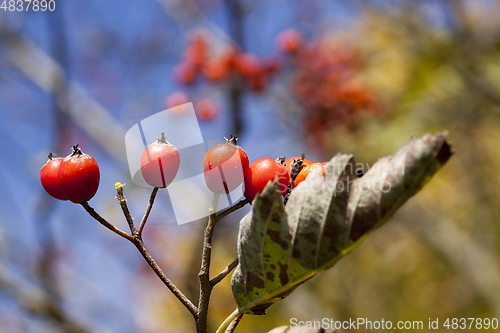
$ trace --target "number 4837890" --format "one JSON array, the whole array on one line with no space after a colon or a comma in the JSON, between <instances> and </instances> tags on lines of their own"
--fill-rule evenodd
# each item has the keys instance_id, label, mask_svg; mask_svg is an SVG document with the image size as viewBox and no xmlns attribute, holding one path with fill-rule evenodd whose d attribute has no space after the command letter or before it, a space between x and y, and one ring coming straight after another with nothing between
<instances>
[{"instance_id":1,"label":"number 4837890","mask_svg":"<svg viewBox=\"0 0 500 333\"><path fill-rule=\"evenodd\" d=\"M55 11L55 0L4 0L1 5L0 9L4 11L30 11L28 10L37 11Z\"/></svg>"}]
</instances>

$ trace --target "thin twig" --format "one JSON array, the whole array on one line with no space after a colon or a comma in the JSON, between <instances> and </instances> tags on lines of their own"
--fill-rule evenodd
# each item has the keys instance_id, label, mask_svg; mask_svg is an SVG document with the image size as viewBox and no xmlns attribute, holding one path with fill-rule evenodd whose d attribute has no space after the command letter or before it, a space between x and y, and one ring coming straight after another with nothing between
<instances>
[{"instance_id":1,"label":"thin twig","mask_svg":"<svg viewBox=\"0 0 500 333\"><path fill-rule=\"evenodd\" d=\"M134 240L133 236L125 232L114 226L106 220L99 215L92 207L90 207L87 201L85 201L81 203L81 204L88 213L96 220L110 230L124 238L128 239L129 241L133 242Z\"/></svg>"},{"instance_id":2,"label":"thin twig","mask_svg":"<svg viewBox=\"0 0 500 333\"><path fill-rule=\"evenodd\" d=\"M130 229L133 236L135 240L137 237L137 231L134 225L133 219L127 205L126 200L123 193L123 185L119 183L115 184L117 191L117 195L116 197L119 202Z\"/></svg>"},{"instance_id":3,"label":"thin twig","mask_svg":"<svg viewBox=\"0 0 500 333\"><path fill-rule=\"evenodd\" d=\"M244 314L241 313L237 315L237 316L231 323L228 327L226 331L226 333L233 333L235 330L237 326L241 320Z\"/></svg>"},{"instance_id":4,"label":"thin twig","mask_svg":"<svg viewBox=\"0 0 500 333\"><path fill-rule=\"evenodd\" d=\"M141 235L152 208L155 200L156 195L159 189L158 187L155 187L152 192L150 198L149 202L143 217L139 226L137 230L138 234Z\"/></svg>"},{"instance_id":5,"label":"thin twig","mask_svg":"<svg viewBox=\"0 0 500 333\"><path fill-rule=\"evenodd\" d=\"M221 193L217 192L214 195L213 203L209 211L209 216L207 226L204 232L204 239L200 273L198 274L200 281L200 292L198 308L197 328L197 332L207 332L207 319L208 309L211 292L213 287L210 283L209 272L210 274L210 267L212 244L212 237L215 226L217 224L218 220L216 216L217 204Z\"/></svg>"},{"instance_id":6,"label":"thin twig","mask_svg":"<svg viewBox=\"0 0 500 333\"><path fill-rule=\"evenodd\" d=\"M245 198L246 199L241 200L237 203L223 211L216 215L217 220L219 220L233 212L243 207L250 202L249 200Z\"/></svg>"},{"instance_id":7,"label":"thin twig","mask_svg":"<svg viewBox=\"0 0 500 333\"><path fill-rule=\"evenodd\" d=\"M134 244L149 265L160 279L179 300L191 313L196 321L198 313L198 309L170 280L165 274L153 258L147 249L140 235L136 231L133 223L133 219L128 209L123 193L123 185L116 183L117 194L117 198L119 201L126 219L131 229L133 235L128 234L115 227L103 218L88 205L88 202L83 202L81 203L87 212L99 222L112 231L127 239Z\"/></svg>"},{"instance_id":8,"label":"thin twig","mask_svg":"<svg viewBox=\"0 0 500 333\"><path fill-rule=\"evenodd\" d=\"M131 235L115 227L103 218L86 202L81 203L87 212L99 222L112 231L132 242L137 248L146 261L160 279L179 300L191 313L195 319L198 332L207 332L207 318L210 295L213 287L231 272L238 265L238 259L236 259L211 281L209 278L212 244L212 237L215 226L220 219L249 203L247 199L242 200L236 204L217 215L216 212L220 193L215 193L213 202L211 207L207 226L204 233L204 241L201 268L199 273L200 283L200 296L198 308L175 286L165 274L153 258L147 249L142 239L141 234L152 208L158 189L159 188L155 188L152 193L149 202L142 220L140 224L139 229L135 229L134 223L126 202L123 192L123 185L119 184L116 185L117 191L117 198L121 206L124 215L133 235ZM237 321L233 326L236 327Z\"/></svg>"},{"instance_id":9,"label":"thin twig","mask_svg":"<svg viewBox=\"0 0 500 333\"><path fill-rule=\"evenodd\" d=\"M172 283L152 257L141 239L137 238L133 243L137 248L146 261L156 274L169 289L191 313L196 321L198 314L198 310L196 306L178 289L174 283Z\"/></svg>"},{"instance_id":10,"label":"thin twig","mask_svg":"<svg viewBox=\"0 0 500 333\"><path fill-rule=\"evenodd\" d=\"M219 283L222 280L239 264L239 259L237 258L231 263L214 278L211 281L210 279L210 284L212 287Z\"/></svg>"}]
</instances>

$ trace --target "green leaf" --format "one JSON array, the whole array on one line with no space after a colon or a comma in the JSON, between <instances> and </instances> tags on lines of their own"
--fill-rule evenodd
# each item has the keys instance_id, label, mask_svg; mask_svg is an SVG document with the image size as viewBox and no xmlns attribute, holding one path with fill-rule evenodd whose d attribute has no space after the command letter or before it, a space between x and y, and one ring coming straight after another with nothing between
<instances>
[{"instance_id":1,"label":"green leaf","mask_svg":"<svg viewBox=\"0 0 500 333\"><path fill-rule=\"evenodd\" d=\"M301 284L318 273L331 267L360 243L370 231L384 224L404 202L420 190L452 155L451 148L444 133L432 136L428 134L419 139L413 138L392 156L381 158L361 179L356 175L353 155L335 155L326 167L326 178L322 175L320 169L313 170L306 180L292 191L286 209L283 205L278 181L267 185L262 194L257 196L253 202L252 211L241 220L238 242L238 252L239 264L232 276L232 290L240 313L263 315L267 307L289 295Z\"/></svg>"}]
</instances>

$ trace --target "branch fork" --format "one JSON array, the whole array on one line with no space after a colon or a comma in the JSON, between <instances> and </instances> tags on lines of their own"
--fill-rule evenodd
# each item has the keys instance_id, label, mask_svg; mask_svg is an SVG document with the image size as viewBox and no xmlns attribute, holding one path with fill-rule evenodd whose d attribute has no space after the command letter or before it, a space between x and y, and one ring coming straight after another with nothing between
<instances>
[{"instance_id":1,"label":"branch fork","mask_svg":"<svg viewBox=\"0 0 500 333\"><path fill-rule=\"evenodd\" d=\"M195 320L198 333L207 333L207 319L208 309L211 292L215 285L224 279L238 264L237 258L220 273L210 281L210 268L213 232L218 221L229 214L249 203L246 199L241 201L216 215L218 201L220 194L215 192L213 202L209 209L209 216L207 226L204 232L204 241L201 262L201 267L198 275L200 280L200 293L198 306L194 305L182 292L166 275L151 255L143 242L142 235L148 218L152 209L159 188L155 187L152 192L144 214L138 227L135 227L134 220L128 208L127 201L123 192L123 185L119 182L115 184L117 192L116 198L120 205L124 216L130 229L130 234L116 227L101 216L89 205L87 201L80 202L84 209L96 220L111 231L133 243L143 257L159 278L193 316Z\"/></svg>"}]
</instances>

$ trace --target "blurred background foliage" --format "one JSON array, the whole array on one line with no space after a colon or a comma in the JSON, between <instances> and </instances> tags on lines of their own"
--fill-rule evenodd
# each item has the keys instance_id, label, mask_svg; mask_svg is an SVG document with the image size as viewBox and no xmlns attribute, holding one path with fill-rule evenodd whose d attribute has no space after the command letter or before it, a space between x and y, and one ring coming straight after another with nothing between
<instances>
[{"instance_id":1,"label":"blurred background foliage","mask_svg":"<svg viewBox=\"0 0 500 333\"><path fill-rule=\"evenodd\" d=\"M130 245L98 225L78 206L48 198L39 183L38 173L50 150L64 157L76 141L97 159L101 169L101 187L91 204L117 226L126 227L114 197L114 182L123 181L132 213L140 217L148 199L149 189L137 187L131 181L125 157L124 132L145 117L172 106L193 101L205 140L218 139L236 132L251 161L261 157L296 156L305 151L308 158L323 162L338 152L353 153L360 164L371 165L381 157L392 154L412 136L447 130L457 153L432 181L396 214L392 222L372 234L354 253L301 287L287 299L269 309L266 317L243 317L237 332L266 332L295 318L302 320L365 318L372 320L418 320L479 317L500 319L500 211L498 202L500 146L500 2L493 0L380 0L328 1L165 0L116 2L89 1L57 2L55 12L0 12L0 139L2 184L0 196L0 332L194 332L193 319L161 283ZM166 273L193 301L197 298L203 222L177 226L166 192L162 191L145 230L145 242ZM212 275L234 260L239 219L248 211L248 207L222 220L215 234ZM235 309L228 278L214 289L209 315L211 332Z\"/></svg>"}]
</instances>

